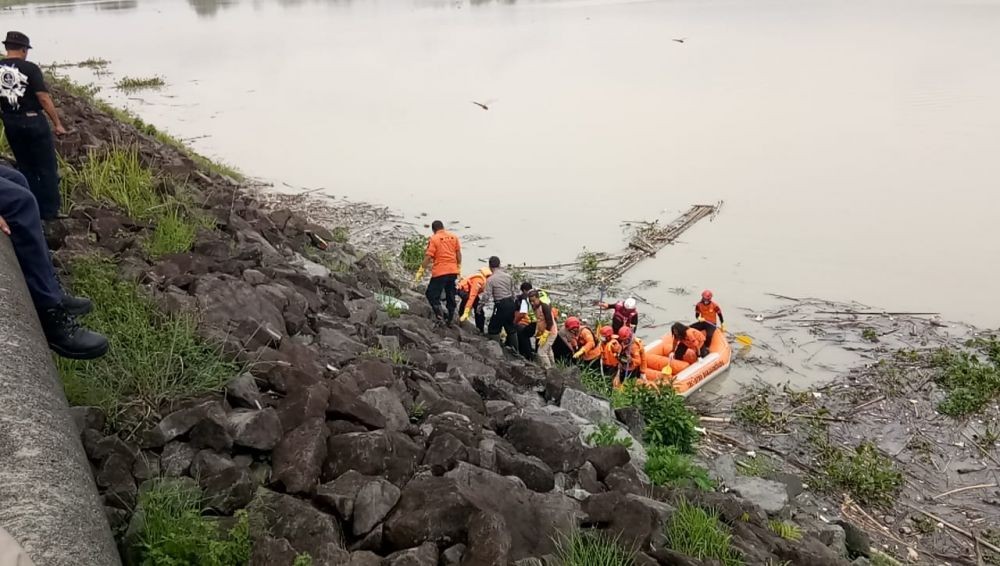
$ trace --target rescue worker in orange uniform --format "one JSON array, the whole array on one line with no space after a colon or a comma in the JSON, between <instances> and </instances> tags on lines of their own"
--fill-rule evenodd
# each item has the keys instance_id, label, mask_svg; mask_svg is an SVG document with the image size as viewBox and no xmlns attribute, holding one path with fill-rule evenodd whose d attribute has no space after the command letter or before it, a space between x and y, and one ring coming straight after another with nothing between
<instances>
[{"instance_id":1,"label":"rescue worker in orange uniform","mask_svg":"<svg viewBox=\"0 0 1000 566\"><path fill-rule=\"evenodd\" d=\"M485 312L480 304L480 294L484 288L488 279L492 274L490 267L483 267L477 272L465 278L458 283L457 292L461 299L459 310L462 314L460 318L460 322L464 322L468 320L475 310L475 324L480 333L484 333L486 320Z\"/></svg>"},{"instance_id":2,"label":"rescue worker in orange uniform","mask_svg":"<svg viewBox=\"0 0 1000 566\"><path fill-rule=\"evenodd\" d=\"M577 317L569 317L564 324L564 327L574 339L574 351L572 358L577 361L586 365L594 365L600 360L602 352L594 333L590 328L583 326Z\"/></svg>"},{"instance_id":3,"label":"rescue worker in orange uniform","mask_svg":"<svg viewBox=\"0 0 1000 566\"><path fill-rule=\"evenodd\" d=\"M713 301L713 293L709 289L702 292L702 299L695 306L695 311L697 322L690 326L705 333L706 337L706 346L711 345L716 328L725 332L724 317L720 306Z\"/></svg>"},{"instance_id":4,"label":"rescue worker in orange uniform","mask_svg":"<svg viewBox=\"0 0 1000 566\"><path fill-rule=\"evenodd\" d=\"M676 360L691 363L695 362L699 358L704 357L708 355L708 349L706 345L706 335L701 331L678 322L673 324L671 330L674 340L675 345L674 350L670 357Z\"/></svg>"},{"instance_id":5,"label":"rescue worker in orange uniform","mask_svg":"<svg viewBox=\"0 0 1000 566\"><path fill-rule=\"evenodd\" d=\"M539 364L545 369L551 369L555 364L553 349L558 333L558 327L556 315L551 304L542 302L539 291L533 289L528 294L529 303L533 310L537 322L535 326L536 350L536 357Z\"/></svg>"},{"instance_id":6,"label":"rescue worker in orange uniform","mask_svg":"<svg viewBox=\"0 0 1000 566\"><path fill-rule=\"evenodd\" d=\"M621 372L620 373L622 381L632 378L633 379L644 377L647 366L645 356L645 348L643 343L633 332L629 327L625 326L618 331L618 339L621 344L622 350L619 355Z\"/></svg>"},{"instance_id":7,"label":"rescue worker in orange uniform","mask_svg":"<svg viewBox=\"0 0 1000 566\"><path fill-rule=\"evenodd\" d=\"M603 326L600 330L601 346L601 363L603 367L603 373L613 376L618 372L619 358L622 347L613 330L610 326Z\"/></svg>"},{"instance_id":8,"label":"rescue worker in orange uniform","mask_svg":"<svg viewBox=\"0 0 1000 566\"><path fill-rule=\"evenodd\" d=\"M456 306L456 282L460 273L462 260L461 246L458 236L444 229L443 221L435 220L432 224L433 235L429 239L424 262L418 270L415 277L415 282L419 281L423 276L426 269L431 267L431 278L426 289L426 296L434 313L436 322L450 326L454 317ZM441 307L441 296L444 292L446 304L444 313Z\"/></svg>"}]
</instances>

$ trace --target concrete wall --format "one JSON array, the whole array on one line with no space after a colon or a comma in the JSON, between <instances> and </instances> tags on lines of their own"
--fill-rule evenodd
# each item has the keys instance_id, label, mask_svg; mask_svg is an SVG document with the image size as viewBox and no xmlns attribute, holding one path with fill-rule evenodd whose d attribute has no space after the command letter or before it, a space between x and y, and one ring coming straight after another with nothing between
<instances>
[{"instance_id":1,"label":"concrete wall","mask_svg":"<svg viewBox=\"0 0 1000 566\"><path fill-rule=\"evenodd\" d=\"M6 235L0 234L0 523L24 548L37 566L117 566L120 562L77 431L69 414L66 400L9 240Z\"/></svg>"}]
</instances>

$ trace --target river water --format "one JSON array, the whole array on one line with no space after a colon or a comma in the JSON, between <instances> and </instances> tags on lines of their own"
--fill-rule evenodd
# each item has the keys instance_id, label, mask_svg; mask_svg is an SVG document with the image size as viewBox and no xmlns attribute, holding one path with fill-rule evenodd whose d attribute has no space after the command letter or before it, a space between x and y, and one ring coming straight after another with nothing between
<instances>
[{"instance_id":1,"label":"river water","mask_svg":"<svg viewBox=\"0 0 1000 566\"><path fill-rule=\"evenodd\" d=\"M998 210L1000 201L1000 2L993 0L662 0L505 0L241 0L127 1L16 5L0 12L3 27L28 32L36 47L31 56L40 62L109 58L111 75L79 69L67 71L76 79L105 87L100 95L128 108L206 153L255 176L394 207L421 226L436 216L465 233L486 236L475 256L499 255L508 263L546 264L570 259L583 249L617 251L622 247L621 220L674 218L691 204L726 202L714 222L704 221L630 275L631 281L656 280L661 284L640 294L659 322L690 316L697 292L712 287L737 329L755 330L747 314L775 305L768 293L858 301L892 311L928 311L985 326L1000 325ZM159 91L127 95L109 88L121 76L164 76L168 85Z\"/></svg>"}]
</instances>

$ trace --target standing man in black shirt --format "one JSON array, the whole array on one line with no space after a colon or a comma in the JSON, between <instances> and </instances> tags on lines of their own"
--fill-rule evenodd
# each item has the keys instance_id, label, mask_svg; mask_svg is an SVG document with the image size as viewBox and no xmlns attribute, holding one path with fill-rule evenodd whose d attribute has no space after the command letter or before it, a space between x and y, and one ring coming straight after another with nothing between
<instances>
[{"instance_id":1,"label":"standing man in black shirt","mask_svg":"<svg viewBox=\"0 0 1000 566\"><path fill-rule=\"evenodd\" d=\"M60 206L59 178L52 132L61 135L66 133L38 66L25 60L31 45L28 37L24 33L9 31L3 43L8 56L0 61L0 111L7 139L17 161L17 167L26 178L37 201L42 220L50 220L57 217ZM45 114L51 119L53 126L51 130Z\"/></svg>"}]
</instances>

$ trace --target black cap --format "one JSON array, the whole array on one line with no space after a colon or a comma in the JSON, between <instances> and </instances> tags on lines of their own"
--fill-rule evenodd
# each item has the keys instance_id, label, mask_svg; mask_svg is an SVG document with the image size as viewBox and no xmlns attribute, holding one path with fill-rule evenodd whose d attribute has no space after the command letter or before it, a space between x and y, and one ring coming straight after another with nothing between
<instances>
[{"instance_id":1,"label":"black cap","mask_svg":"<svg viewBox=\"0 0 1000 566\"><path fill-rule=\"evenodd\" d=\"M26 34L16 31L8 31L3 43L5 46L12 47L26 48L31 49L30 40Z\"/></svg>"}]
</instances>

